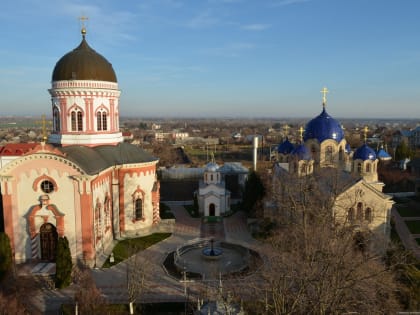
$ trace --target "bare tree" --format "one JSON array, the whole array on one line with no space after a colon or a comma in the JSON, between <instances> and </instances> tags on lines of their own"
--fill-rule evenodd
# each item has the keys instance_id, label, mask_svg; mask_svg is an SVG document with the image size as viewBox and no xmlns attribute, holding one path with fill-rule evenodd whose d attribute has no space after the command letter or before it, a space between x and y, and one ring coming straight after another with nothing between
<instances>
[{"instance_id":1,"label":"bare tree","mask_svg":"<svg viewBox=\"0 0 420 315\"><path fill-rule=\"evenodd\" d=\"M126 275L127 293L128 297L130 314L134 314L134 305L141 297L144 294L148 277L151 273L151 267L150 263L146 258L136 254L138 250L133 246L129 246L128 249L129 252L134 254L126 261ZM141 307L137 306L137 311Z\"/></svg>"},{"instance_id":2,"label":"bare tree","mask_svg":"<svg viewBox=\"0 0 420 315\"><path fill-rule=\"evenodd\" d=\"M253 291L260 303L254 303L260 314L262 307L269 314L342 314L348 312L357 312L361 314L376 314L391 313L399 308L396 296L396 284L390 267L384 261L381 255L373 251L367 250L370 234L358 234L351 224L344 221L337 222L333 212L337 197L348 182L343 182L338 173L332 172L322 180L316 176L296 177L283 178L282 182L274 183L267 191L275 205L272 218L277 220L277 228L270 238L266 240L269 249L265 252L267 258L261 282L254 282Z\"/></svg>"},{"instance_id":3,"label":"bare tree","mask_svg":"<svg viewBox=\"0 0 420 315\"><path fill-rule=\"evenodd\" d=\"M91 274L90 270L86 269L80 272L78 276L77 282L79 287L75 294L75 301L77 305L78 313L82 315L85 314L104 314L106 305L105 304L105 300L100 291L96 286L95 282Z\"/></svg>"}]
</instances>

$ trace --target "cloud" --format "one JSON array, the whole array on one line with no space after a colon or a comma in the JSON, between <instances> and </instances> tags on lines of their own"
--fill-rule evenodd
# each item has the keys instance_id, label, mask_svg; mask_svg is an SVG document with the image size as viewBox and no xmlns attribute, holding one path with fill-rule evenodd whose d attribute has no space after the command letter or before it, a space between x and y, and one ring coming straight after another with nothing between
<instances>
[{"instance_id":1,"label":"cloud","mask_svg":"<svg viewBox=\"0 0 420 315\"><path fill-rule=\"evenodd\" d=\"M236 42L238 43L231 43L224 46L220 47L209 48L204 51L205 54L224 57L238 57L240 56L242 52L250 50L255 48L255 45L252 43L240 42Z\"/></svg>"},{"instance_id":2,"label":"cloud","mask_svg":"<svg viewBox=\"0 0 420 315\"><path fill-rule=\"evenodd\" d=\"M267 29L271 27L270 26L269 24L260 24L256 23L258 24L250 24L241 26L241 28L245 30L256 31L262 31Z\"/></svg>"},{"instance_id":3,"label":"cloud","mask_svg":"<svg viewBox=\"0 0 420 315\"><path fill-rule=\"evenodd\" d=\"M271 6L276 7L286 6L291 5L302 3L304 3L312 1L313 0L281 0L273 2Z\"/></svg>"},{"instance_id":4,"label":"cloud","mask_svg":"<svg viewBox=\"0 0 420 315\"><path fill-rule=\"evenodd\" d=\"M187 26L194 29L199 28L204 28L216 25L220 23L220 22L219 18L215 17L210 10L206 10L202 12L201 12L192 18L187 22Z\"/></svg>"}]
</instances>

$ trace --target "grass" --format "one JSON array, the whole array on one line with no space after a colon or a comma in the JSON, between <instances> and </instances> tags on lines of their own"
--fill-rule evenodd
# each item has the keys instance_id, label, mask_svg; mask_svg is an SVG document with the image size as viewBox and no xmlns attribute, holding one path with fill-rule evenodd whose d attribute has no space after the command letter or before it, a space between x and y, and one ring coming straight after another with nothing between
<instances>
[{"instance_id":1,"label":"grass","mask_svg":"<svg viewBox=\"0 0 420 315\"><path fill-rule=\"evenodd\" d=\"M420 220L417 220L413 221L405 221L406 224L410 232L410 233L415 234L420 234Z\"/></svg>"},{"instance_id":2,"label":"grass","mask_svg":"<svg viewBox=\"0 0 420 315\"><path fill-rule=\"evenodd\" d=\"M200 217L198 209L193 205L184 205L184 207L190 215L192 217L196 218Z\"/></svg>"},{"instance_id":3,"label":"grass","mask_svg":"<svg viewBox=\"0 0 420 315\"><path fill-rule=\"evenodd\" d=\"M169 237L172 233L155 233L150 235L142 237L130 239L123 240L117 243L113 250L114 259L114 263L110 263L108 258L102 267L104 268L108 268L128 258L132 255L137 252L145 249Z\"/></svg>"},{"instance_id":4,"label":"grass","mask_svg":"<svg viewBox=\"0 0 420 315\"><path fill-rule=\"evenodd\" d=\"M175 219L175 217L173 213L171 211L170 207L168 206L164 203L160 203L160 218L163 219Z\"/></svg>"}]
</instances>

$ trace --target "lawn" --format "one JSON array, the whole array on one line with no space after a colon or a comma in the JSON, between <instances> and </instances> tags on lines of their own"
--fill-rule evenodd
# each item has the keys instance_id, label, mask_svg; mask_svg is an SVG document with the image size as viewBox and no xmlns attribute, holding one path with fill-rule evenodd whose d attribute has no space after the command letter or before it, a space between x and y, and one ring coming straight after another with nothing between
<instances>
[{"instance_id":1,"label":"lawn","mask_svg":"<svg viewBox=\"0 0 420 315\"><path fill-rule=\"evenodd\" d=\"M406 224L409 230L412 234L420 234L420 220L416 220L414 221L405 221Z\"/></svg>"},{"instance_id":2,"label":"lawn","mask_svg":"<svg viewBox=\"0 0 420 315\"><path fill-rule=\"evenodd\" d=\"M171 236L171 233L155 233L150 235L142 237L130 239L123 240L117 243L113 250L114 259L114 263L110 263L108 258L102 267L104 268L108 268L126 259L132 255L137 252L145 249Z\"/></svg>"},{"instance_id":3,"label":"lawn","mask_svg":"<svg viewBox=\"0 0 420 315\"><path fill-rule=\"evenodd\" d=\"M184 207L190 215L192 217L196 218L200 217L200 215L197 208L193 205L184 205Z\"/></svg>"},{"instance_id":4,"label":"lawn","mask_svg":"<svg viewBox=\"0 0 420 315\"><path fill-rule=\"evenodd\" d=\"M398 207L397 205L397 210L401 217L420 217L420 210L415 208L403 205L399 205Z\"/></svg>"}]
</instances>

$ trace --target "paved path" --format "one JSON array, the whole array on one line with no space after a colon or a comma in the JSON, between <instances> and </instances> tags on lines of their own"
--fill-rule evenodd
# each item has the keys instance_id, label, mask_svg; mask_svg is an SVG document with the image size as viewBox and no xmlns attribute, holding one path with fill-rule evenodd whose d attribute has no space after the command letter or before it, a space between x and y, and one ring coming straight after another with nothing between
<instances>
[{"instance_id":1,"label":"paved path","mask_svg":"<svg viewBox=\"0 0 420 315\"><path fill-rule=\"evenodd\" d=\"M127 303L127 270L133 266L145 266L147 289L141 297L142 302L184 301L184 284L168 275L161 265L168 254L187 241L203 236L203 231L201 227L201 218L191 218L183 206L172 205L171 209L176 218L176 222L173 235L163 241L148 248L127 260L108 269L93 269L92 274L96 284L106 299L112 303ZM241 211L228 218L225 218L216 232L223 236L227 241L239 243L252 247L256 245L256 241L251 236L247 228L246 217ZM64 290L39 290L31 299L32 303L44 314L57 314L60 303L72 301L77 288L74 285ZM197 296L202 293L203 287L201 282L188 282L189 293ZM217 286L217 281L207 283L207 287Z\"/></svg>"}]
</instances>

